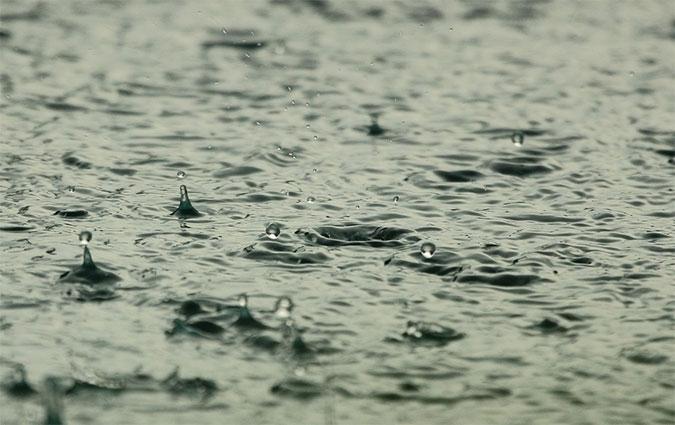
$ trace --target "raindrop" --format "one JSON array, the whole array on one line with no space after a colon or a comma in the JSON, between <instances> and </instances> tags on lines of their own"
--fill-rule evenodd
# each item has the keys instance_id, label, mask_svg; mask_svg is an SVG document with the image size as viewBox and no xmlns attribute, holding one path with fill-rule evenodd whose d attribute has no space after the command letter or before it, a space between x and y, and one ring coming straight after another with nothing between
<instances>
[{"instance_id":1,"label":"raindrop","mask_svg":"<svg viewBox=\"0 0 675 425\"><path fill-rule=\"evenodd\" d=\"M294 306L292 301L289 297L283 296L276 301L275 308L275 315L280 318L285 319L290 318L293 307Z\"/></svg>"},{"instance_id":2,"label":"raindrop","mask_svg":"<svg viewBox=\"0 0 675 425\"><path fill-rule=\"evenodd\" d=\"M89 231L82 231L79 235L79 240L81 245L88 245L92 238L92 233Z\"/></svg>"},{"instance_id":3,"label":"raindrop","mask_svg":"<svg viewBox=\"0 0 675 425\"><path fill-rule=\"evenodd\" d=\"M308 122L306 125L306 128L310 129L308 128L310 128L310 124Z\"/></svg>"},{"instance_id":4,"label":"raindrop","mask_svg":"<svg viewBox=\"0 0 675 425\"><path fill-rule=\"evenodd\" d=\"M184 179L186 177L186 173L183 171L178 171L176 175L178 179Z\"/></svg>"},{"instance_id":5,"label":"raindrop","mask_svg":"<svg viewBox=\"0 0 675 425\"><path fill-rule=\"evenodd\" d=\"M223 34L227 34L228 32L226 28L223 28L222 30Z\"/></svg>"},{"instance_id":6,"label":"raindrop","mask_svg":"<svg viewBox=\"0 0 675 425\"><path fill-rule=\"evenodd\" d=\"M316 143L318 140L318 136L314 135L313 138L313 139Z\"/></svg>"},{"instance_id":7,"label":"raindrop","mask_svg":"<svg viewBox=\"0 0 675 425\"><path fill-rule=\"evenodd\" d=\"M518 131L519 132L514 132L511 137L511 139L512 143L516 146L522 146L524 141L524 135L522 132Z\"/></svg>"},{"instance_id":8,"label":"raindrop","mask_svg":"<svg viewBox=\"0 0 675 425\"><path fill-rule=\"evenodd\" d=\"M426 242L421 245L420 251L421 253L424 258L429 259L434 255L436 250L436 246L432 243L430 242Z\"/></svg>"},{"instance_id":9,"label":"raindrop","mask_svg":"<svg viewBox=\"0 0 675 425\"><path fill-rule=\"evenodd\" d=\"M310 196L306 199L307 203L313 203L317 200L314 197Z\"/></svg>"},{"instance_id":10,"label":"raindrop","mask_svg":"<svg viewBox=\"0 0 675 425\"><path fill-rule=\"evenodd\" d=\"M274 240L278 239L280 235L280 227L277 223L272 223L267 226L267 227L265 231L266 234L269 239Z\"/></svg>"},{"instance_id":11,"label":"raindrop","mask_svg":"<svg viewBox=\"0 0 675 425\"><path fill-rule=\"evenodd\" d=\"M68 186L67 188L68 192L72 192L71 193L75 192L75 187L73 186Z\"/></svg>"},{"instance_id":12,"label":"raindrop","mask_svg":"<svg viewBox=\"0 0 675 425\"><path fill-rule=\"evenodd\" d=\"M313 173L317 173L318 171L318 169L317 168L313 168L312 172L313 170Z\"/></svg>"},{"instance_id":13,"label":"raindrop","mask_svg":"<svg viewBox=\"0 0 675 425\"><path fill-rule=\"evenodd\" d=\"M398 197L400 196L396 195L393 198L393 202L396 203L398 203L400 198Z\"/></svg>"},{"instance_id":14,"label":"raindrop","mask_svg":"<svg viewBox=\"0 0 675 425\"><path fill-rule=\"evenodd\" d=\"M295 105L296 103L296 101L292 99L291 102L292 105Z\"/></svg>"},{"instance_id":15,"label":"raindrop","mask_svg":"<svg viewBox=\"0 0 675 425\"><path fill-rule=\"evenodd\" d=\"M237 301L239 306L242 308L247 308L248 304L248 296L245 294L240 294Z\"/></svg>"}]
</instances>

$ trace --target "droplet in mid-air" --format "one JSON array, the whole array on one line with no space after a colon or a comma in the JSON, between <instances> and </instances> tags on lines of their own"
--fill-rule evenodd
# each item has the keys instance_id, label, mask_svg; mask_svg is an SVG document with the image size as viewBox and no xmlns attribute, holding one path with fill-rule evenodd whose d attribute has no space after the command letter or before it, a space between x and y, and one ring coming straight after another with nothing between
<instances>
[{"instance_id":1,"label":"droplet in mid-air","mask_svg":"<svg viewBox=\"0 0 675 425\"><path fill-rule=\"evenodd\" d=\"M420 251L423 257L427 259L430 259L434 255L436 250L436 246L433 243L429 242L424 242L421 246Z\"/></svg>"},{"instance_id":2,"label":"droplet in mid-air","mask_svg":"<svg viewBox=\"0 0 675 425\"><path fill-rule=\"evenodd\" d=\"M512 143L516 146L522 146L524 141L524 135L522 132L518 131L519 132L514 132L511 137L511 139Z\"/></svg>"},{"instance_id":3,"label":"droplet in mid-air","mask_svg":"<svg viewBox=\"0 0 675 425\"><path fill-rule=\"evenodd\" d=\"M267 227L265 231L266 234L269 239L274 240L278 239L281 230L279 225L275 223L270 223Z\"/></svg>"},{"instance_id":4,"label":"droplet in mid-air","mask_svg":"<svg viewBox=\"0 0 675 425\"><path fill-rule=\"evenodd\" d=\"M310 196L306 199L307 203L313 203L317 200L314 197Z\"/></svg>"},{"instance_id":5,"label":"droplet in mid-air","mask_svg":"<svg viewBox=\"0 0 675 425\"><path fill-rule=\"evenodd\" d=\"M92 238L92 233L89 231L82 231L79 235L79 240L81 245L88 245Z\"/></svg>"},{"instance_id":6,"label":"droplet in mid-air","mask_svg":"<svg viewBox=\"0 0 675 425\"><path fill-rule=\"evenodd\" d=\"M245 294L240 294L237 301L239 306L243 308L247 308L248 304L248 296Z\"/></svg>"},{"instance_id":7,"label":"droplet in mid-air","mask_svg":"<svg viewBox=\"0 0 675 425\"><path fill-rule=\"evenodd\" d=\"M275 315L282 319L286 319L290 318L292 309L293 309L293 302L289 297L283 296L276 301L275 308Z\"/></svg>"},{"instance_id":8,"label":"droplet in mid-air","mask_svg":"<svg viewBox=\"0 0 675 425\"><path fill-rule=\"evenodd\" d=\"M183 171L178 171L176 175L178 179L184 179L186 177L186 173Z\"/></svg>"},{"instance_id":9,"label":"droplet in mid-air","mask_svg":"<svg viewBox=\"0 0 675 425\"><path fill-rule=\"evenodd\" d=\"M400 199L398 195L396 195L393 197L393 201L395 204L399 202Z\"/></svg>"}]
</instances>

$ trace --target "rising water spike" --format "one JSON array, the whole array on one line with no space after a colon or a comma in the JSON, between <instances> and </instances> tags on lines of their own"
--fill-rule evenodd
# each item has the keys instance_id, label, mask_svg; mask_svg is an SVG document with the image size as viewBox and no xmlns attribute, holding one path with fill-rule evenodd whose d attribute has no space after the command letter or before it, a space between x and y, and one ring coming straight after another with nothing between
<instances>
[{"instance_id":1,"label":"rising water spike","mask_svg":"<svg viewBox=\"0 0 675 425\"><path fill-rule=\"evenodd\" d=\"M180 201L179 205L177 209L170 214L172 215L176 215L180 218L197 217L201 215L192 205L189 199L187 189L185 185L180 185Z\"/></svg>"}]
</instances>

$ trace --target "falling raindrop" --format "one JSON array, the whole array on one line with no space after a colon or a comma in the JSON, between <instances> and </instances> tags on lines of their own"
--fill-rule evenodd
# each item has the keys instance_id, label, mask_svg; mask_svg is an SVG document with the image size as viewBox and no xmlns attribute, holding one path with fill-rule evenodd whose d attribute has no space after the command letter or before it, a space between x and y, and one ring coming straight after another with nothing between
<instances>
[{"instance_id":1,"label":"falling raindrop","mask_svg":"<svg viewBox=\"0 0 675 425\"><path fill-rule=\"evenodd\" d=\"M178 179L184 179L186 177L186 173L183 171L178 171L176 175Z\"/></svg>"},{"instance_id":2,"label":"falling raindrop","mask_svg":"<svg viewBox=\"0 0 675 425\"><path fill-rule=\"evenodd\" d=\"M310 196L306 199L307 203L313 203L317 200L314 197Z\"/></svg>"},{"instance_id":3,"label":"falling raindrop","mask_svg":"<svg viewBox=\"0 0 675 425\"><path fill-rule=\"evenodd\" d=\"M89 231L82 231L79 235L79 240L81 245L88 245L92 238L92 233Z\"/></svg>"},{"instance_id":4,"label":"falling raindrop","mask_svg":"<svg viewBox=\"0 0 675 425\"><path fill-rule=\"evenodd\" d=\"M398 195L396 195L393 197L393 201L395 204L399 202L399 198L400 199Z\"/></svg>"},{"instance_id":5,"label":"falling raindrop","mask_svg":"<svg viewBox=\"0 0 675 425\"><path fill-rule=\"evenodd\" d=\"M429 242L424 242L421 246L420 251L423 257L427 259L430 259L434 255L436 250L436 246L433 243Z\"/></svg>"},{"instance_id":6,"label":"falling raindrop","mask_svg":"<svg viewBox=\"0 0 675 425\"><path fill-rule=\"evenodd\" d=\"M248 304L248 298L247 294L240 294L237 301L239 306L242 308L247 308Z\"/></svg>"},{"instance_id":7,"label":"falling raindrop","mask_svg":"<svg viewBox=\"0 0 675 425\"><path fill-rule=\"evenodd\" d=\"M267 226L267 227L265 231L266 234L269 239L274 240L278 239L280 235L280 227L277 223L272 223Z\"/></svg>"},{"instance_id":8,"label":"falling raindrop","mask_svg":"<svg viewBox=\"0 0 675 425\"><path fill-rule=\"evenodd\" d=\"M275 310L275 315L280 318L285 319L290 318L292 309L293 309L293 302L289 297L283 296L276 301Z\"/></svg>"},{"instance_id":9,"label":"falling raindrop","mask_svg":"<svg viewBox=\"0 0 675 425\"><path fill-rule=\"evenodd\" d=\"M524 139L524 135L522 132L518 131L519 132L514 132L511 137L511 140L514 145L519 147L523 145Z\"/></svg>"}]
</instances>

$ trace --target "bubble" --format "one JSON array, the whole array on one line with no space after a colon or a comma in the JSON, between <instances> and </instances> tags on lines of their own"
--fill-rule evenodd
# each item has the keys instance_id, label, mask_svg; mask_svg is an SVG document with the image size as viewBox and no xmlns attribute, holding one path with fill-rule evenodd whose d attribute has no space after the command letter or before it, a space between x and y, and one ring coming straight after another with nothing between
<instances>
[{"instance_id":1,"label":"bubble","mask_svg":"<svg viewBox=\"0 0 675 425\"><path fill-rule=\"evenodd\" d=\"M313 203L317 200L314 197L310 196L306 199L307 203Z\"/></svg>"},{"instance_id":2,"label":"bubble","mask_svg":"<svg viewBox=\"0 0 675 425\"><path fill-rule=\"evenodd\" d=\"M275 315L280 318L285 319L290 318L292 310L294 306L292 301L289 297L283 296L276 301L275 308Z\"/></svg>"},{"instance_id":3,"label":"bubble","mask_svg":"<svg viewBox=\"0 0 675 425\"><path fill-rule=\"evenodd\" d=\"M430 259L434 255L436 250L436 246L433 243L429 242L424 242L421 246L420 251L423 257L427 259Z\"/></svg>"},{"instance_id":4,"label":"bubble","mask_svg":"<svg viewBox=\"0 0 675 425\"><path fill-rule=\"evenodd\" d=\"M176 175L178 179L184 179L186 177L186 173L183 171L178 171Z\"/></svg>"},{"instance_id":5,"label":"bubble","mask_svg":"<svg viewBox=\"0 0 675 425\"><path fill-rule=\"evenodd\" d=\"M398 203L400 199L398 195L395 195L393 198L393 202L396 203Z\"/></svg>"},{"instance_id":6,"label":"bubble","mask_svg":"<svg viewBox=\"0 0 675 425\"><path fill-rule=\"evenodd\" d=\"M81 245L88 245L92 238L92 233L89 231L82 231L79 235L79 240Z\"/></svg>"},{"instance_id":7,"label":"bubble","mask_svg":"<svg viewBox=\"0 0 675 425\"><path fill-rule=\"evenodd\" d=\"M278 239L280 235L280 227L277 223L272 223L267 226L267 227L265 231L266 234L269 239L274 240Z\"/></svg>"},{"instance_id":8,"label":"bubble","mask_svg":"<svg viewBox=\"0 0 675 425\"><path fill-rule=\"evenodd\" d=\"M511 140L514 145L519 147L523 145L524 139L524 134L521 132L514 132L511 137Z\"/></svg>"},{"instance_id":9,"label":"bubble","mask_svg":"<svg viewBox=\"0 0 675 425\"><path fill-rule=\"evenodd\" d=\"M238 305L242 308L247 308L248 304L248 298L247 294L240 294L237 300Z\"/></svg>"}]
</instances>

